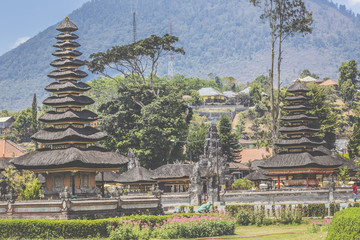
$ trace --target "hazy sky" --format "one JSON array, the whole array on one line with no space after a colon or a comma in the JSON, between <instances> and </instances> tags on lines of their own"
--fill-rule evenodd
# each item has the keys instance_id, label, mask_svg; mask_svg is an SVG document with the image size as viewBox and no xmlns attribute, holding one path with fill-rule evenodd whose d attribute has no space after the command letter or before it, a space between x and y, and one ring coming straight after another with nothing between
<instances>
[{"instance_id":1,"label":"hazy sky","mask_svg":"<svg viewBox=\"0 0 360 240\"><path fill-rule=\"evenodd\" d=\"M58 1L52 0L0 0L0 17L1 15L0 28L2 33L0 40L0 55L1 55L24 42L50 26L60 21L74 10L80 7L81 5L90 0L62 0ZM360 0L331 0L334 2L345 5L356 13L360 13Z\"/></svg>"}]
</instances>

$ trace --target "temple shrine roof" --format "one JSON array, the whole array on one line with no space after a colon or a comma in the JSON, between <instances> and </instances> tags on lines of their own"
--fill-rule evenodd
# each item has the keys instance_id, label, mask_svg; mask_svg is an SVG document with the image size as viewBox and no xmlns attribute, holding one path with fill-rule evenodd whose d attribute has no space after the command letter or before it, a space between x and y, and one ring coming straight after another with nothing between
<instances>
[{"instance_id":1,"label":"temple shrine roof","mask_svg":"<svg viewBox=\"0 0 360 240\"><path fill-rule=\"evenodd\" d=\"M93 121L98 119L98 115L94 113L91 111L85 109L81 111L74 111L70 109L71 110L69 110L65 112L61 112L51 111L47 112L40 117L39 120L43 122L49 123L54 122L65 121L78 120L87 121L85 122Z\"/></svg>"}]
</instances>

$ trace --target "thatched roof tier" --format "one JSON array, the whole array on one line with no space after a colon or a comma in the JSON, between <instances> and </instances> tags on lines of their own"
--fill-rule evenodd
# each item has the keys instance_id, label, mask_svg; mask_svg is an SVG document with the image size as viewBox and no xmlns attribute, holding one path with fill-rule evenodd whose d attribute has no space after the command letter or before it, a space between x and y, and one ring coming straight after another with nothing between
<instances>
[{"instance_id":1,"label":"thatched roof tier","mask_svg":"<svg viewBox=\"0 0 360 240\"><path fill-rule=\"evenodd\" d=\"M297 101L302 100L306 101L311 99L310 98L306 96L301 95L298 95L294 96L289 96L285 97L285 100L290 101Z\"/></svg>"},{"instance_id":2,"label":"thatched roof tier","mask_svg":"<svg viewBox=\"0 0 360 240\"><path fill-rule=\"evenodd\" d=\"M287 91L287 92L294 93L301 93L301 92L305 93L310 91L311 90L299 81L295 81L295 83L288 88Z\"/></svg>"},{"instance_id":3,"label":"thatched roof tier","mask_svg":"<svg viewBox=\"0 0 360 240\"><path fill-rule=\"evenodd\" d=\"M117 179L115 179L116 182L124 184L142 182L150 182L148 183L156 182L152 177L154 176L154 172L152 171L139 166L137 166L120 175Z\"/></svg>"},{"instance_id":4,"label":"thatched roof tier","mask_svg":"<svg viewBox=\"0 0 360 240\"><path fill-rule=\"evenodd\" d=\"M282 146L297 146L301 145L310 146L319 146L325 144L325 141L315 138L311 138L311 139L304 137L296 139L282 139L276 142L275 145Z\"/></svg>"},{"instance_id":5,"label":"thatched roof tier","mask_svg":"<svg viewBox=\"0 0 360 240\"><path fill-rule=\"evenodd\" d=\"M259 167L264 169L281 168L297 168L310 167L331 168L335 168L340 166L344 163L338 157L329 155L317 150L312 152L290 153L280 153L264 161Z\"/></svg>"},{"instance_id":6,"label":"thatched roof tier","mask_svg":"<svg viewBox=\"0 0 360 240\"><path fill-rule=\"evenodd\" d=\"M120 172L110 171L112 172L104 172L104 182L109 183L115 183L117 182L115 180L120 176ZM98 173L95 178L95 181L98 182L102 182L102 177L101 173Z\"/></svg>"},{"instance_id":7,"label":"thatched roof tier","mask_svg":"<svg viewBox=\"0 0 360 240\"><path fill-rule=\"evenodd\" d=\"M58 42L53 45L54 47L63 48L74 48L82 46L78 43L73 41L60 41L62 42Z\"/></svg>"},{"instance_id":8,"label":"thatched roof tier","mask_svg":"<svg viewBox=\"0 0 360 240\"><path fill-rule=\"evenodd\" d=\"M47 123L54 123L67 121L72 122L70 121L91 122L98 119L98 115L89 110L75 111L71 110L64 112L49 111L42 115L39 119L41 121Z\"/></svg>"},{"instance_id":9,"label":"thatched roof tier","mask_svg":"<svg viewBox=\"0 0 360 240\"><path fill-rule=\"evenodd\" d=\"M103 132L91 127L79 128L69 127L65 129L58 129L52 127L43 129L31 136L32 139L38 142L43 143L55 143L61 141L80 141L85 142L89 141L93 142L94 141L99 141L105 139L107 135Z\"/></svg>"},{"instance_id":10,"label":"thatched roof tier","mask_svg":"<svg viewBox=\"0 0 360 240\"><path fill-rule=\"evenodd\" d=\"M78 30L78 28L74 23L70 21L68 17L67 17L56 27L56 31L57 30L61 32L73 32Z\"/></svg>"},{"instance_id":11,"label":"thatched roof tier","mask_svg":"<svg viewBox=\"0 0 360 240\"><path fill-rule=\"evenodd\" d=\"M194 165L190 164L168 164L161 166L153 171L154 173L153 179L170 179L183 178L187 178L191 176L193 172ZM201 176L205 176L205 170L204 168L200 168Z\"/></svg>"},{"instance_id":12,"label":"thatched roof tier","mask_svg":"<svg viewBox=\"0 0 360 240\"><path fill-rule=\"evenodd\" d=\"M77 57L81 55L82 55L82 53L76 50L68 50L64 49L66 50L57 50L53 53L52 54L53 56L60 57Z\"/></svg>"},{"instance_id":13,"label":"thatched roof tier","mask_svg":"<svg viewBox=\"0 0 360 240\"><path fill-rule=\"evenodd\" d=\"M312 128L303 125L299 126L283 127L280 128L279 131L284 133L297 132L317 132L321 130L319 129Z\"/></svg>"},{"instance_id":14,"label":"thatched roof tier","mask_svg":"<svg viewBox=\"0 0 360 240\"><path fill-rule=\"evenodd\" d=\"M311 121L316 120L319 118L317 117L316 117L304 114L300 114L296 115L290 115L284 116L280 119L285 121L300 120L307 120Z\"/></svg>"},{"instance_id":15,"label":"thatched roof tier","mask_svg":"<svg viewBox=\"0 0 360 240\"><path fill-rule=\"evenodd\" d=\"M43 105L44 104L51 106L55 106L70 105L89 105L94 103L94 101L90 98L87 96L80 96L66 95L68 96L61 97L53 96L49 97L43 101Z\"/></svg>"},{"instance_id":16,"label":"thatched roof tier","mask_svg":"<svg viewBox=\"0 0 360 240\"><path fill-rule=\"evenodd\" d=\"M0 171L2 171L10 166L10 162L9 161L2 158L0 158Z\"/></svg>"},{"instance_id":17,"label":"thatched roof tier","mask_svg":"<svg viewBox=\"0 0 360 240\"><path fill-rule=\"evenodd\" d=\"M129 161L126 157L114 152L110 152L102 148L93 146L86 149L80 149L73 147L65 149L54 150L46 149L42 149L34 151L22 156L15 158L10 161L16 168L33 170L38 169L42 169L46 170L53 169L59 169L59 168L75 170L88 169L100 170L101 169L112 169L121 167L121 166Z\"/></svg>"},{"instance_id":18,"label":"thatched roof tier","mask_svg":"<svg viewBox=\"0 0 360 240\"><path fill-rule=\"evenodd\" d=\"M88 84L81 82L75 82L77 83L69 82L62 83L56 82L54 82L50 84L44 89L50 92L69 91L84 92L90 90L91 88Z\"/></svg>"},{"instance_id":19,"label":"thatched roof tier","mask_svg":"<svg viewBox=\"0 0 360 240\"><path fill-rule=\"evenodd\" d=\"M77 59L56 59L50 63L51 66L56 67L71 67L76 68L84 65L85 64L84 61Z\"/></svg>"},{"instance_id":20,"label":"thatched roof tier","mask_svg":"<svg viewBox=\"0 0 360 240\"><path fill-rule=\"evenodd\" d=\"M56 39L65 41L66 40L74 40L78 38L79 38L76 34L72 33L61 33L56 36L55 37Z\"/></svg>"},{"instance_id":21,"label":"thatched roof tier","mask_svg":"<svg viewBox=\"0 0 360 240\"><path fill-rule=\"evenodd\" d=\"M48 74L47 76L51 78L57 79L62 78L72 77L77 78L84 78L89 75L85 72L80 70L73 70L68 69L64 70L55 70Z\"/></svg>"},{"instance_id":22,"label":"thatched roof tier","mask_svg":"<svg viewBox=\"0 0 360 240\"><path fill-rule=\"evenodd\" d=\"M267 172L266 171L262 169L258 169L258 170L252 172L246 176L247 179L251 181L266 181L271 180L271 177L267 175L266 176Z\"/></svg>"},{"instance_id":23,"label":"thatched roof tier","mask_svg":"<svg viewBox=\"0 0 360 240\"><path fill-rule=\"evenodd\" d=\"M312 109L312 107L310 106L304 105L300 104L302 105L294 105L288 106L284 106L283 109L288 110L299 110L303 109L305 110Z\"/></svg>"}]
</instances>

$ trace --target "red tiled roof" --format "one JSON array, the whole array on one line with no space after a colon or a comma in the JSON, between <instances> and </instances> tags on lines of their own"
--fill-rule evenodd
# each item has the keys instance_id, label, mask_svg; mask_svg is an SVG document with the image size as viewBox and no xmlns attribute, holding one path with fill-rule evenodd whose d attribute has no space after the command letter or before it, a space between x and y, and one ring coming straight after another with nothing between
<instances>
[{"instance_id":1,"label":"red tiled roof","mask_svg":"<svg viewBox=\"0 0 360 240\"><path fill-rule=\"evenodd\" d=\"M9 140L0 139L0 157L6 159L10 159L12 158L21 156L25 154L26 152L26 150L21 147L13 142Z\"/></svg>"},{"instance_id":2,"label":"red tiled roof","mask_svg":"<svg viewBox=\"0 0 360 240\"><path fill-rule=\"evenodd\" d=\"M330 79L329 79L325 81L320 84L320 86L336 86L339 84L334 81Z\"/></svg>"},{"instance_id":3,"label":"red tiled roof","mask_svg":"<svg viewBox=\"0 0 360 240\"><path fill-rule=\"evenodd\" d=\"M229 169L238 170L250 170L250 168L242 163L238 162L229 162Z\"/></svg>"},{"instance_id":4,"label":"red tiled roof","mask_svg":"<svg viewBox=\"0 0 360 240\"><path fill-rule=\"evenodd\" d=\"M235 161L244 164L251 162L254 160L260 160L271 157L272 155L272 150L270 147L267 151L266 148L252 148L250 149L244 149L238 152L235 157Z\"/></svg>"}]
</instances>

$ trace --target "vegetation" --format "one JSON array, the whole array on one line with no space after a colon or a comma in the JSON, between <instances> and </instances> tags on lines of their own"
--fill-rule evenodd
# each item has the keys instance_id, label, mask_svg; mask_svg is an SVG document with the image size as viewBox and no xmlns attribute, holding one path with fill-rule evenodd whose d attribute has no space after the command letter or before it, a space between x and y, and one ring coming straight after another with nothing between
<instances>
[{"instance_id":1,"label":"vegetation","mask_svg":"<svg viewBox=\"0 0 360 240\"><path fill-rule=\"evenodd\" d=\"M246 178L240 178L234 181L233 186L236 189L250 190L254 187L254 183L253 182L249 180L245 177Z\"/></svg>"},{"instance_id":2,"label":"vegetation","mask_svg":"<svg viewBox=\"0 0 360 240\"><path fill-rule=\"evenodd\" d=\"M6 178L5 180L0 180L1 181L7 181L10 187L17 196L22 200L34 200L39 199L39 198L41 194L41 184L38 179L33 172L26 170L19 171L13 168L14 167L10 167L1 172Z\"/></svg>"},{"instance_id":3,"label":"vegetation","mask_svg":"<svg viewBox=\"0 0 360 240\"><path fill-rule=\"evenodd\" d=\"M229 159L231 159L235 148L237 148L237 144L238 138L236 134L232 132L232 124L230 119L231 118L226 115L221 115L221 116L218 129L220 140L220 144L224 155Z\"/></svg>"},{"instance_id":4,"label":"vegetation","mask_svg":"<svg viewBox=\"0 0 360 240\"><path fill-rule=\"evenodd\" d=\"M333 218L326 239L333 240L354 239L358 239L360 236L360 208L350 208L346 209L336 213Z\"/></svg>"}]
</instances>

